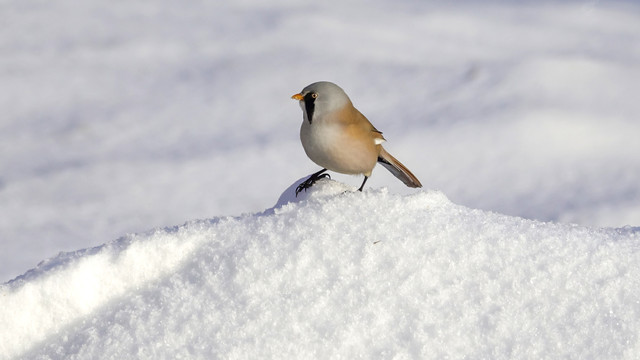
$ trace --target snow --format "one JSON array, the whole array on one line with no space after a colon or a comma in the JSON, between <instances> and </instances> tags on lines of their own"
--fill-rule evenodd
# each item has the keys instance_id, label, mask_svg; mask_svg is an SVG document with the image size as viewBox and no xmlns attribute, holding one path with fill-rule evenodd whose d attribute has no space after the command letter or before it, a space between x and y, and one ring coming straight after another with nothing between
<instances>
[{"instance_id":1,"label":"snow","mask_svg":"<svg viewBox=\"0 0 640 360\"><path fill-rule=\"evenodd\" d=\"M193 221L183 225L125 237L96 248L58 255L2 287L0 301L1 341L0 358L58 359L175 358L203 359L222 358L602 358L636 359L640 352L640 228L598 229L566 224L546 223L467 208L450 202L440 191L421 191L405 196L378 189L358 193L354 188L332 180L322 180L297 198L293 194L295 183L284 192L277 205L262 213Z\"/></svg>"},{"instance_id":2,"label":"snow","mask_svg":"<svg viewBox=\"0 0 640 360\"><path fill-rule=\"evenodd\" d=\"M200 2L6 1L0 4L0 263L0 358L180 358L288 357L437 358L638 358L638 228L640 216L640 101L640 5L637 1L455 2L397 1L301 3L287 0L273 1ZM385 147L415 173L425 187L423 191L410 190L382 168L376 168L363 194L351 193L362 178L332 174L333 179L296 198L290 194L302 177L319 170L303 153L298 137L302 114L290 96L319 79L337 82L386 138Z\"/></svg>"}]
</instances>

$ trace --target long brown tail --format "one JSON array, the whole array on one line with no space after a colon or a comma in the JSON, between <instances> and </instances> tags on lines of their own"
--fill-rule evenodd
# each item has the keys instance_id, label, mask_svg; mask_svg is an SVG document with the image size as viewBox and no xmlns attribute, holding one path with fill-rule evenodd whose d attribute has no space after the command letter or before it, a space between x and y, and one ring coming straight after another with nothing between
<instances>
[{"instance_id":1,"label":"long brown tail","mask_svg":"<svg viewBox=\"0 0 640 360\"><path fill-rule=\"evenodd\" d=\"M400 162L382 148L381 149L378 159L378 162L388 170L396 177L409 187L416 188L422 187L422 185L418 179Z\"/></svg>"}]
</instances>

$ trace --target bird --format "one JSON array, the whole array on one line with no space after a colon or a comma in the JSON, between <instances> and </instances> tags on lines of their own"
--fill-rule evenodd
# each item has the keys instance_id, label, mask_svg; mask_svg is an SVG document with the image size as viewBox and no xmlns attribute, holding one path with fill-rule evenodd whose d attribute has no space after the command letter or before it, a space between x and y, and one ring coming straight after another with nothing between
<instances>
[{"instance_id":1,"label":"bird","mask_svg":"<svg viewBox=\"0 0 640 360\"><path fill-rule=\"evenodd\" d=\"M341 174L364 175L364 179L358 191L362 191L376 164L379 163L406 185L413 188L419 188L423 186L416 176L404 165L385 150L381 144L386 141L381 131L377 130L365 116L355 108L350 99L343 89L334 83L326 81L319 81L306 86L300 93L294 94L291 98L299 101L303 114L302 124L300 130L300 140L307 156L323 169L314 173L297 187L295 192L296 197L301 191L305 191L321 178L330 177L325 171L330 170Z\"/></svg>"}]
</instances>

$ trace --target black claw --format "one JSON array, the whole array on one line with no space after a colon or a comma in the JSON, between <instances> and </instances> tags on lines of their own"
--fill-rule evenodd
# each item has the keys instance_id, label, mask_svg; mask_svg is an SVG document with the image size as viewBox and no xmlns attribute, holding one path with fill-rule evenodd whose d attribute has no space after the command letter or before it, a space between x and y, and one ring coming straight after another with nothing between
<instances>
[{"instance_id":1,"label":"black claw","mask_svg":"<svg viewBox=\"0 0 640 360\"><path fill-rule=\"evenodd\" d=\"M307 189L314 185L317 180L328 177L329 178L331 178L329 174L323 173L328 170L327 169L323 169L313 174L303 182L297 186L295 192L295 196L297 197L300 192L304 190L306 192Z\"/></svg>"},{"instance_id":2,"label":"black claw","mask_svg":"<svg viewBox=\"0 0 640 360\"><path fill-rule=\"evenodd\" d=\"M306 189L310 186L308 186L304 183L301 183L296 189L295 192L295 196L297 197L299 193L304 189L306 193Z\"/></svg>"},{"instance_id":3,"label":"black claw","mask_svg":"<svg viewBox=\"0 0 640 360\"><path fill-rule=\"evenodd\" d=\"M306 193L306 190L315 184L315 183L320 177L313 179L315 178L310 177L299 185L298 186L295 192L296 196L296 198L298 194L304 190Z\"/></svg>"}]
</instances>

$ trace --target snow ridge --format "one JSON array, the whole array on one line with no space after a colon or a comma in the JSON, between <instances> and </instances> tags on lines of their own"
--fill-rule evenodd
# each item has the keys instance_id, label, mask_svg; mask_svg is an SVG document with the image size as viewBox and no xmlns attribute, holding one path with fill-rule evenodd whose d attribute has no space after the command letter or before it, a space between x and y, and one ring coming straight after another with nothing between
<instances>
[{"instance_id":1,"label":"snow ridge","mask_svg":"<svg viewBox=\"0 0 640 360\"><path fill-rule=\"evenodd\" d=\"M452 203L441 192L425 191L401 197L383 189L358 192L336 181L324 180L296 199L287 188L275 207L259 214L190 222L182 226L126 237L101 247L60 256L0 288L0 358L24 357L33 359L270 358L619 358L634 359L640 355L640 255L639 228L599 229L534 221L466 208Z\"/></svg>"}]
</instances>

